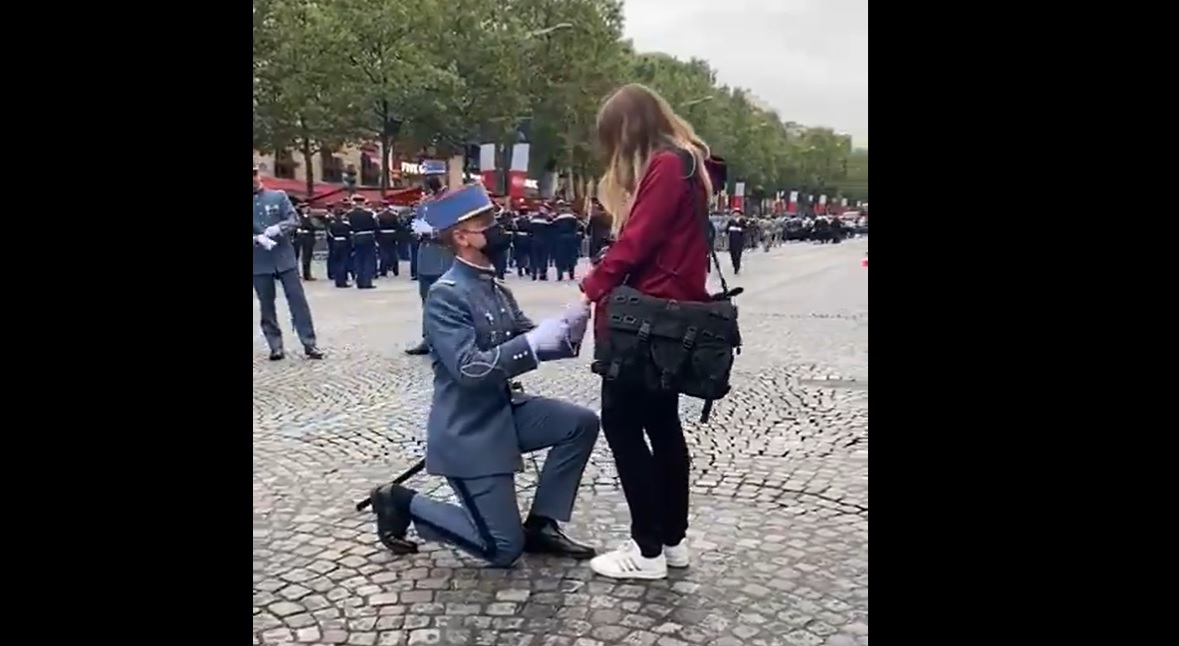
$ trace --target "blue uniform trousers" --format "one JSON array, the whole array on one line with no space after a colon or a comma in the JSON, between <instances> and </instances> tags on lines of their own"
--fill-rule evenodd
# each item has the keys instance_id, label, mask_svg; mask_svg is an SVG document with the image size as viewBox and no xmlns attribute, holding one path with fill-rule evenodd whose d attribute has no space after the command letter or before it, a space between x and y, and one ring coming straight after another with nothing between
<instances>
[{"instance_id":1,"label":"blue uniform trousers","mask_svg":"<svg viewBox=\"0 0 1179 646\"><path fill-rule=\"evenodd\" d=\"M418 278L418 271L417 273L419 248L420 242L416 240L410 243L410 275L412 280Z\"/></svg>"},{"instance_id":2,"label":"blue uniform trousers","mask_svg":"<svg viewBox=\"0 0 1179 646\"><path fill-rule=\"evenodd\" d=\"M419 535L426 540L446 542L486 560L492 565L504 567L512 565L524 550L524 531L517 500L514 473L477 478L447 478L462 506L450 504L419 495L411 499L410 514ZM565 523L570 519L581 478L598 436L599 422L597 415L588 409L559 400L537 397L512 406L521 454L551 447L541 471L530 514Z\"/></svg>"},{"instance_id":3,"label":"blue uniform trousers","mask_svg":"<svg viewBox=\"0 0 1179 646\"><path fill-rule=\"evenodd\" d=\"M547 280L547 273L550 261L549 246L549 241L539 239L534 237L530 251L531 251L529 264L530 272L534 278L539 276Z\"/></svg>"},{"instance_id":4,"label":"blue uniform trousers","mask_svg":"<svg viewBox=\"0 0 1179 646\"><path fill-rule=\"evenodd\" d=\"M496 273L496 277L502 280L505 276L507 270L508 250L504 250L495 255L491 260Z\"/></svg>"},{"instance_id":5,"label":"blue uniform trousers","mask_svg":"<svg viewBox=\"0 0 1179 646\"><path fill-rule=\"evenodd\" d=\"M513 245L513 253L518 275L523 276L530 273L529 269L530 247L529 243L521 243L517 241Z\"/></svg>"},{"instance_id":6,"label":"blue uniform trousers","mask_svg":"<svg viewBox=\"0 0 1179 646\"><path fill-rule=\"evenodd\" d=\"M348 275L348 267L351 254L350 246L346 238L333 239L329 241L328 273L330 278L335 281L336 287L347 287Z\"/></svg>"},{"instance_id":7,"label":"blue uniform trousers","mask_svg":"<svg viewBox=\"0 0 1179 646\"><path fill-rule=\"evenodd\" d=\"M368 233L354 233L353 246L355 266L354 273L356 277L357 288L367 288L372 287L377 268L377 252L375 235Z\"/></svg>"},{"instance_id":8,"label":"blue uniform trousers","mask_svg":"<svg viewBox=\"0 0 1179 646\"><path fill-rule=\"evenodd\" d=\"M297 269L293 268L276 274L253 275L253 286L258 298L260 307L261 329L271 351L279 351L283 349L282 334L278 323L276 304L277 283L281 282L292 320L292 325L305 348L315 348L316 340L309 304L306 298L302 282Z\"/></svg>"},{"instance_id":9,"label":"blue uniform trousers","mask_svg":"<svg viewBox=\"0 0 1179 646\"><path fill-rule=\"evenodd\" d=\"M391 269L395 277L399 274L399 265L398 246L395 241L388 239L384 240L378 239L379 262L378 271L378 276L386 277Z\"/></svg>"}]
</instances>

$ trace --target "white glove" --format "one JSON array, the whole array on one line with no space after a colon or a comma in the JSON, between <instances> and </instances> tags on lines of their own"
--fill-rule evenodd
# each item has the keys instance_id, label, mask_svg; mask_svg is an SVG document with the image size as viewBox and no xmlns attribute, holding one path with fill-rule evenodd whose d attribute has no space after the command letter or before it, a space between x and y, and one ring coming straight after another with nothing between
<instances>
[{"instance_id":1,"label":"white glove","mask_svg":"<svg viewBox=\"0 0 1179 646\"><path fill-rule=\"evenodd\" d=\"M433 233L433 228L421 218L416 218L411 223L411 229L415 235L424 235Z\"/></svg>"},{"instance_id":2,"label":"white glove","mask_svg":"<svg viewBox=\"0 0 1179 646\"><path fill-rule=\"evenodd\" d=\"M271 225L265 229L264 234L267 237L271 238L275 238L281 235L281 229L279 225Z\"/></svg>"},{"instance_id":3,"label":"white glove","mask_svg":"<svg viewBox=\"0 0 1179 646\"><path fill-rule=\"evenodd\" d=\"M580 300L567 306L562 317L566 322L569 327L568 334L568 339L571 346L576 353L583 340L587 331L591 313L589 301Z\"/></svg>"},{"instance_id":4,"label":"white glove","mask_svg":"<svg viewBox=\"0 0 1179 646\"><path fill-rule=\"evenodd\" d=\"M277 243L275 242L265 235L259 235L254 237L254 241L258 244L264 248L269 251L275 247Z\"/></svg>"},{"instance_id":5,"label":"white glove","mask_svg":"<svg viewBox=\"0 0 1179 646\"><path fill-rule=\"evenodd\" d=\"M540 352L551 352L563 349L569 342L569 325L562 317L544 319L532 330L526 333L526 338L534 354L539 356Z\"/></svg>"}]
</instances>

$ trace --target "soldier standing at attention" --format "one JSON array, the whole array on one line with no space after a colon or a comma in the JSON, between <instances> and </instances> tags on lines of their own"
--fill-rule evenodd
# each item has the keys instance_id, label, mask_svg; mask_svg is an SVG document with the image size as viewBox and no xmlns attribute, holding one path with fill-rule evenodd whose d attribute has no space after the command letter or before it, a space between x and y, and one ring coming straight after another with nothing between
<instances>
[{"instance_id":1,"label":"soldier standing at attention","mask_svg":"<svg viewBox=\"0 0 1179 646\"><path fill-rule=\"evenodd\" d=\"M453 263L454 255L448 248L440 244L434 233L433 228L423 219L422 214L430 202L443 192L441 181L436 175L427 178L425 187L427 196L424 202L419 205L419 212L412 224L413 230L419 241L417 257L417 274L420 298L423 304L431 285L442 275L448 271ZM406 350L406 354L413 356L426 355L430 351L424 335L418 344Z\"/></svg>"},{"instance_id":2,"label":"soldier standing at attention","mask_svg":"<svg viewBox=\"0 0 1179 646\"><path fill-rule=\"evenodd\" d=\"M729 237L729 252L735 275L740 273L742 257L747 233L748 223L740 209L733 209L731 218L725 226L725 231Z\"/></svg>"},{"instance_id":3,"label":"soldier standing at attention","mask_svg":"<svg viewBox=\"0 0 1179 646\"><path fill-rule=\"evenodd\" d=\"M386 278L391 268L394 277L399 275L399 260L397 252L397 240L398 218L389 203L385 201L376 216L379 229L377 242L379 250L379 259L378 276Z\"/></svg>"},{"instance_id":4,"label":"soldier standing at attention","mask_svg":"<svg viewBox=\"0 0 1179 646\"><path fill-rule=\"evenodd\" d=\"M532 216L529 220L529 228L531 235L531 252L529 262L530 273L534 281L538 280L547 281L547 273L549 264L550 234L550 222L545 207L541 206Z\"/></svg>"},{"instance_id":5,"label":"soldier standing at attention","mask_svg":"<svg viewBox=\"0 0 1179 646\"><path fill-rule=\"evenodd\" d=\"M530 221L526 213L522 212L516 216L514 223L513 252L518 276L531 275L530 266L532 235Z\"/></svg>"},{"instance_id":6,"label":"soldier standing at attention","mask_svg":"<svg viewBox=\"0 0 1179 646\"><path fill-rule=\"evenodd\" d=\"M308 281L315 280L311 273L311 266L316 238L316 225L313 217L311 216L309 206L305 203L298 206L298 221L296 255L301 261L302 274L303 280Z\"/></svg>"},{"instance_id":7,"label":"soldier standing at attention","mask_svg":"<svg viewBox=\"0 0 1179 646\"><path fill-rule=\"evenodd\" d=\"M346 288L350 286L348 282L348 265L351 252L351 227L342 209L336 208L333 213L331 221L327 224L327 233L329 248L328 263L327 261L329 279L333 279L337 288Z\"/></svg>"},{"instance_id":8,"label":"soldier standing at attention","mask_svg":"<svg viewBox=\"0 0 1179 646\"><path fill-rule=\"evenodd\" d=\"M524 552L551 554L577 559L593 558L594 548L570 540L557 525L570 520L578 487L599 432L599 418L593 411L567 402L513 392L511 379L537 368L541 362L577 357L590 312L586 303L573 303L562 315L534 324L520 309L511 291L495 278L490 258L508 247L509 238L493 217L491 200L481 185L472 185L449 192L425 205L425 219L456 257L450 269L433 283L425 303L425 331L433 361L434 389L427 425L426 472L444 476L461 504L450 504L394 483L375 489L370 496L380 542L395 553L416 552L416 545L404 540L411 523L425 540L445 542L487 561L493 567L511 567ZM522 454L549 448L529 513L522 523L514 475L523 465Z\"/></svg>"},{"instance_id":9,"label":"soldier standing at attention","mask_svg":"<svg viewBox=\"0 0 1179 646\"><path fill-rule=\"evenodd\" d=\"M363 196L357 195L352 198L353 207L347 216L352 232L352 248L355 265L354 273L357 289L370 289L374 287L373 280L377 270L377 249L376 245L377 221L374 213L365 207L366 200Z\"/></svg>"},{"instance_id":10,"label":"soldier standing at attention","mask_svg":"<svg viewBox=\"0 0 1179 646\"><path fill-rule=\"evenodd\" d=\"M562 281L565 273L569 274L570 280L573 280L578 254L580 223L564 200L558 200L557 207L560 212L550 224L550 237L557 274L557 281Z\"/></svg>"},{"instance_id":11,"label":"soldier standing at attention","mask_svg":"<svg viewBox=\"0 0 1179 646\"><path fill-rule=\"evenodd\" d=\"M253 286L259 301L262 331L270 349L269 360L276 361L284 358L282 334L278 323L276 307L276 284L281 282L296 332L303 345L306 357L310 359L322 359L324 355L318 348L310 309L297 270L295 252L289 237L298 227L297 216L285 192L266 189L261 185L256 165L253 171Z\"/></svg>"}]
</instances>

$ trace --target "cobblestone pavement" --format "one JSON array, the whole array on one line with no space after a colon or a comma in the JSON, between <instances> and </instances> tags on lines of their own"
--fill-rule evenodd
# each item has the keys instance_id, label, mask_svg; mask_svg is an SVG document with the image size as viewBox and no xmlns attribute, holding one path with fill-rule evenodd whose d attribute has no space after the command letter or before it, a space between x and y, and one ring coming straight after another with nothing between
<instances>
[{"instance_id":1,"label":"cobblestone pavement","mask_svg":"<svg viewBox=\"0 0 1179 646\"><path fill-rule=\"evenodd\" d=\"M739 299L746 346L736 365L733 394L716 404L709 424L697 425L699 402L684 400L684 419L693 455L692 567L659 582L622 584L594 577L585 564L527 556L511 570L483 569L477 560L444 546L424 542L420 554L392 558L376 541L370 515L354 512L352 502L420 457L430 380L428 361L401 353L421 329L416 288L406 277L382 279L374 291L338 290L321 278L307 287L326 361L304 361L293 334L287 330L288 360L268 363L254 312L253 643L382 644L470 644L514 646L685 646L850 646L867 644L867 270L859 265L868 245L861 239L834 245L791 244L768 253L749 252L744 274L729 281L747 289ZM585 474L570 534L610 548L626 538L629 516L603 439ZM597 407L598 381L584 361L549 363L523 379L528 390ZM555 312L576 295L573 285L508 278L523 306L535 319ZM419 476L410 483L428 493L445 489L438 478ZM520 476L522 501L530 497L532 468Z\"/></svg>"}]
</instances>

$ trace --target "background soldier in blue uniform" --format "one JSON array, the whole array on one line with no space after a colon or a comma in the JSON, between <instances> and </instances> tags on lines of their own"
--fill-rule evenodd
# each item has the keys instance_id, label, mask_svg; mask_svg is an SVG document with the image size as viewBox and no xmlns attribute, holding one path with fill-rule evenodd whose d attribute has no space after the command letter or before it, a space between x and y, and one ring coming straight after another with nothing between
<instances>
[{"instance_id":1,"label":"background soldier in blue uniform","mask_svg":"<svg viewBox=\"0 0 1179 646\"><path fill-rule=\"evenodd\" d=\"M327 234L329 249L327 268L329 279L334 280L336 287L343 288L348 287L349 260L351 253L351 228L341 208L333 211L332 217L327 226Z\"/></svg>"},{"instance_id":2,"label":"background soldier in blue uniform","mask_svg":"<svg viewBox=\"0 0 1179 646\"><path fill-rule=\"evenodd\" d=\"M550 222L542 206L541 209L529 218L529 228L531 235L531 250L529 262L530 273L533 280L547 281L547 274L550 258L549 252L550 244Z\"/></svg>"},{"instance_id":3,"label":"background soldier in blue uniform","mask_svg":"<svg viewBox=\"0 0 1179 646\"><path fill-rule=\"evenodd\" d=\"M256 165L253 170L253 286L259 301L262 331L270 349L269 360L281 360L285 357L281 329L278 323L276 307L276 283L281 282L296 332L304 347L305 355L311 359L322 359L324 355L318 348L310 310L297 269L297 263L290 236L298 227L297 215L285 193L262 188Z\"/></svg>"},{"instance_id":4,"label":"background soldier in blue uniform","mask_svg":"<svg viewBox=\"0 0 1179 646\"><path fill-rule=\"evenodd\" d=\"M739 275L742 264L742 256L748 232L749 224L740 209L734 209L731 218L725 226L725 231L728 235L729 251L734 273Z\"/></svg>"},{"instance_id":5,"label":"background soldier in blue uniform","mask_svg":"<svg viewBox=\"0 0 1179 646\"><path fill-rule=\"evenodd\" d=\"M504 279L507 270L508 258L510 251L510 242L512 239L512 230L514 226L509 212L505 210L501 210L496 216L496 221L506 234L509 244L498 250L491 258L495 271L496 278L500 280Z\"/></svg>"},{"instance_id":6,"label":"background soldier in blue uniform","mask_svg":"<svg viewBox=\"0 0 1179 646\"><path fill-rule=\"evenodd\" d=\"M448 271L453 263L454 256L450 249L440 244L435 235L433 229L422 217L421 211L425 209L431 200L442 193L442 184L438 177L433 176L426 179L427 199L419 207L419 212L412 225L415 234L418 239L417 264L417 275L420 297L424 305L430 286L442 275ZM424 333L425 318L423 314L423 338L418 344L406 350L406 354L418 356L427 354L429 350Z\"/></svg>"},{"instance_id":7,"label":"background soldier in blue uniform","mask_svg":"<svg viewBox=\"0 0 1179 646\"><path fill-rule=\"evenodd\" d=\"M515 218L513 242L513 252L518 276L531 275L530 266L530 261L532 238L530 220L527 214L523 212Z\"/></svg>"},{"instance_id":8,"label":"background soldier in blue uniform","mask_svg":"<svg viewBox=\"0 0 1179 646\"><path fill-rule=\"evenodd\" d=\"M316 239L317 225L308 205L304 203L298 206L298 228L296 232L296 244L295 249L297 258L301 261L302 275L304 281L314 281L311 271L311 267Z\"/></svg>"},{"instance_id":9,"label":"background soldier in blue uniform","mask_svg":"<svg viewBox=\"0 0 1179 646\"><path fill-rule=\"evenodd\" d=\"M377 270L377 222L375 214L365 207L366 198L360 195L353 197L353 209L346 215L352 232L352 246L353 260L355 264L354 272L357 289L370 289L374 287L373 281Z\"/></svg>"},{"instance_id":10,"label":"background soldier in blue uniform","mask_svg":"<svg viewBox=\"0 0 1179 646\"><path fill-rule=\"evenodd\" d=\"M377 241L379 252L378 276L386 277L391 269L395 277L399 275L399 262L397 246L397 241L399 225L399 218L393 210L391 205L387 202L382 202L381 209L376 215L377 223L379 228Z\"/></svg>"},{"instance_id":11,"label":"background soldier in blue uniform","mask_svg":"<svg viewBox=\"0 0 1179 646\"><path fill-rule=\"evenodd\" d=\"M510 566L525 552L556 554L581 559L592 558L595 550L566 538L557 524L570 519L578 486L599 432L599 419L594 411L565 402L513 393L509 380L536 368L541 361L576 357L589 315L587 304L572 304L563 315L534 324L520 310L514 296L493 274L490 257L507 248L509 238L492 216L492 203L481 185L473 185L451 192L426 205L426 219L458 256L450 270L432 285L425 304L426 332L434 368L434 390L427 430L426 471L446 477L462 506L436 500L394 483L375 489L370 496L380 541L396 553L412 551L413 544L403 540L411 522L424 539L447 542L499 566ZM514 476L522 466L522 454L550 447L528 517L522 524Z\"/></svg>"},{"instance_id":12,"label":"background soldier in blue uniform","mask_svg":"<svg viewBox=\"0 0 1179 646\"><path fill-rule=\"evenodd\" d=\"M562 281L566 272L573 281L575 268L578 257L581 229L581 224L576 215L571 212L567 203L559 200L557 207L560 212L551 223L549 229L552 242L553 253L557 274L557 281Z\"/></svg>"}]
</instances>

